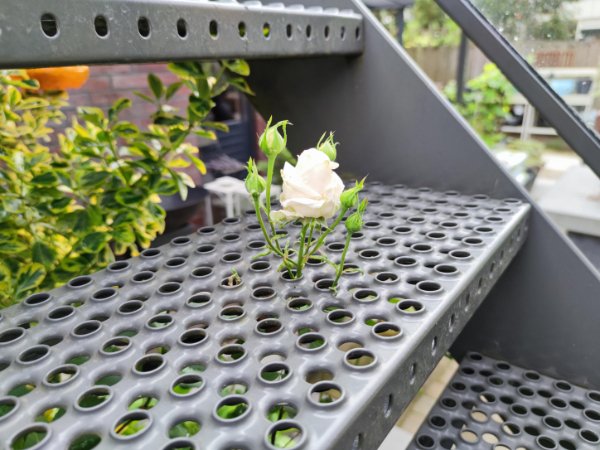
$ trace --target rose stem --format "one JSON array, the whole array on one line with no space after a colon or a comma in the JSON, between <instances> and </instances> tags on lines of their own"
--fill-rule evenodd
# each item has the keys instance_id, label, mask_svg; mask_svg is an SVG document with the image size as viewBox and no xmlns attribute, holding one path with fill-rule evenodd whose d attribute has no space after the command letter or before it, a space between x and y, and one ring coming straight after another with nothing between
<instances>
[{"instance_id":1,"label":"rose stem","mask_svg":"<svg viewBox=\"0 0 600 450\"><path fill-rule=\"evenodd\" d=\"M282 258L284 263L288 269L289 272L290 268L289 264L290 262L280 249L278 244L276 247L272 242L271 238L268 233L265 226L260 209L259 203L259 199L254 196L253 201L256 212L257 218L261 229L266 242L271 251L276 254Z\"/></svg>"},{"instance_id":2,"label":"rose stem","mask_svg":"<svg viewBox=\"0 0 600 450\"><path fill-rule=\"evenodd\" d=\"M310 225L310 221L305 221L302 226L300 237L300 242L297 262L296 275L294 278L301 278L304 265L303 258L304 260L304 255L306 234Z\"/></svg>"},{"instance_id":3,"label":"rose stem","mask_svg":"<svg viewBox=\"0 0 600 450\"><path fill-rule=\"evenodd\" d=\"M342 253L340 262L337 268L336 278L335 279L332 285L332 288L335 289L341 276L344 269L344 265L348 249L351 241L352 235L352 233L348 232L346 236L345 243L345 245Z\"/></svg>"},{"instance_id":4,"label":"rose stem","mask_svg":"<svg viewBox=\"0 0 600 450\"><path fill-rule=\"evenodd\" d=\"M314 218L310 220L310 230L309 234L308 245L306 251L305 262L307 262L309 258L310 248L313 242L313 237L316 221Z\"/></svg>"},{"instance_id":5,"label":"rose stem","mask_svg":"<svg viewBox=\"0 0 600 450\"><path fill-rule=\"evenodd\" d=\"M276 234L274 225L271 220L270 216L271 210L271 188L275 163L278 155L268 156L267 175L265 195L266 199L265 205L264 207L271 232L272 236ZM277 250L281 252L281 248L278 241L276 239L274 245Z\"/></svg>"},{"instance_id":6,"label":"rose stem","mask_svg":"<svg viewBox=\"0 0 600 450\"><path fill-rule=\"evenodd\" d=\"M338 216L328 229L324 232L321 235L317 241L314 248L310 252L307 256L309 257L313 255L320 247L323 243L325 239L337 226L341 221L348 209L343 207Z\"/></svg>"}]
</instances>

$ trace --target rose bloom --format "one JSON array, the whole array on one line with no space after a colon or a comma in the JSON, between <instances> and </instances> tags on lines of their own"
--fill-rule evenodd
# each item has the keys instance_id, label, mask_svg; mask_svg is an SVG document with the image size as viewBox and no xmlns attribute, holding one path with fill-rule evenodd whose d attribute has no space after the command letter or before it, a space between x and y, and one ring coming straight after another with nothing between
<instances>
[{"instance_id":1,"label":"rose bloom","mask_svg":"<svg viewBox=\"0 0 600 450\"><path fill-rule=\"evenodd\" d=\"M295 167L286 162L281 172L283 182L280 200L283 209L271 212L271 218L278 221L285 220L293 220L301 218L321 218L328 219L334 216L340 208L340 196L344 189L344 185L341 179L334 171L339 165L335 162L331 161L326 154L314 148L301 152Z\"/></svg>"}]
</instances>

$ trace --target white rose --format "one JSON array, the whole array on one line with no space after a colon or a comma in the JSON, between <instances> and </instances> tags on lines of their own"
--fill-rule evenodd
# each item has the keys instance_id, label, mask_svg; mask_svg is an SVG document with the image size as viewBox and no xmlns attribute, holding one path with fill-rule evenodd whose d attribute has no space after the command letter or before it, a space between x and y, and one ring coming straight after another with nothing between
<instances>
[{"instance_id":1,"label":"white rose","mask_svg":"<svg viewBox=\"0 0 600 450\"><path fill-rule=\"evenodd\" d=\"M301 152L295 167L286 162L281 172L283 182L280 200L283 210L273 211L271 215L273 220L291 220L299 218L321 218L328 219L334 216L340 208L340 196L344 189L344 185L341 179L334 171L339 165L335 162L331 161L326 154L313 148Z\"/></svg>"}]
</instances>

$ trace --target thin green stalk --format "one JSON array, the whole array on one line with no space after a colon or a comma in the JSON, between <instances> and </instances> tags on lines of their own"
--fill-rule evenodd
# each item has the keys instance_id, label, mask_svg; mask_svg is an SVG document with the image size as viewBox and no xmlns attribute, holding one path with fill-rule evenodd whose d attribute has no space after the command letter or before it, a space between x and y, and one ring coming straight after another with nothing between
<instances>
[{"instance_id":1,"label":"thin green stalk","mask_svg":"<svg viewBox=\"0 0 600 450\"><path fill-rule=\"evenodd\" d=\"M272 157L270 155L268 159L267 172L266 187L265 194L266 198L265 207L269 218L270 217L271 207L271 187L276 156Z\"/></svg>"},{"instance_id":2,"label":"thin green stalk","mask_svg":"<svg viewBox=\"0 0 600 450\"><path fill-rule=\"evenodd\" d=\"M269 234L268 233L264 223L260 209L259 199L257 197L253 197L253 202L260 227L268 247L274 253L279 256L283 259L283 263L290 269L290 265L294 262L290 262L285 254L281 250L278 244L274 245Z\"/></svg>"},{"instance_id":3,"label":"thin green stalk","mask_svg":"<svg viewBox=\"0 0 600 450\"><path fill-rule=\"evenodd\" d=\"M333 290L334 289L336 288L343 271L346 257L348 251L352 236L352 233L347 233L345 241L345 246L342 253L340 262L337 268L336 275L336 277L332 285Z\"/></svg>"},{"instance_id":4,"label":"thin green stalk","mask_svg":"<svg viewBox=\"0 0 600 450\"><path fill-rule=\"evenodd\" d=\"M343 218L348 209L342 209L337 217L331 225L325 232L323 232L315 244L313 248L307 256L309 257L313 255L322 245L327 237L337 226Z\"/></svg>"},{"instance_id":5,"label":"thin green stalk","mask_svg":"<svg viewBox=\"0 0 600 450\"><path fill-rule=\"evenodd\" d=\"M307 262L309 257L308 254L310 251L310 247L312 246L313 240L314 231L316 223L316 221L314 218L310 220L309 237L308 241L308 245L305 258L305 263Z\"/></svg>"},{"instance_id":6,"label":"thin green stalk","mask_svg":"<svg viewBox=\"0 0 600 450\"><path fill-rule=\"evenodd\" d=\"M300 242L297 262L296 271L296 276L293 278L301 278L304 265L304 252L306 244L305 240L306 238L306 234L310 225L310 222L305 222L302 227L300 235Z\"/></svg>"},{"instance_id":7,"label":"thin green stalk","mask_svg":"<svg viewBox=\"0 0 600 450\"><path fill-rule=\"evenodd\" d=\"M267 176L265 192L265 202L264 209L267 216L268 221L272 235L276 235L276 231L274 225L270 219L271 207L271 188L275 163L277 156L276 154L275 156L269 157L268 161L267 172ZM281 252L281 247L276 239L275 243L275 247Z\"/></svg>"}]
</instances>

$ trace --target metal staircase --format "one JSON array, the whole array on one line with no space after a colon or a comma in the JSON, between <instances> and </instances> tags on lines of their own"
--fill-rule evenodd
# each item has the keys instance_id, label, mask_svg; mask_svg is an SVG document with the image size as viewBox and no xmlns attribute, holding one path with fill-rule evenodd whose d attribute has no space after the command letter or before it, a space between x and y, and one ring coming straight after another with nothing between
<instances>
[{"instance_id":1,"label":"metal staircase","mask_svg":"<svg viewBox=\"0 0 600 450\"><path fill-rule=\"evenodd\" d=\"M250 214L207 229L89 276L83 274L62 288L30 297L22 304L0 312L0 444L11 449L31 432L41 440L31 448L80 448L82 436L97 436L96 448L305 449L376 449L441 356L449 349L458 359L473 350L591 389L600 387L600 348L596 347L599 277L570 243L565 240L520 187L497 165L486 148L364 6L356 0L307 0L302 8L291 1L268 5L256 2L165 0L5 0L0 16L0 67L44 66L77 63L109 63L241 57L251 60L253 101L260 112L290 119L294 126L292 148L305 148L323 129L333 129L342 145L339 157L343 169L383 182L369 185L370 215L364 235L353 244L353 262L365 267L365 274L347 277L338 298L328 292L321 267L313 267L297 284L280 279L268 261L249 259L262 245ZM420 448L435 448L446 437L427 430L416 438ZM201 427L194 435L178 438L171 430L186 421ZM139 423L139 433L122 435L123 424ZM233 268L242 276L242 285L227 282ZM473 402L471 389L453 393ZM582 411L593 410L594 393ZM278 437L293 436L283 446ZM337 235L328 244L335 252ZM550 440L535 441L543 449Z\"/></svg>"}]
</instances>

